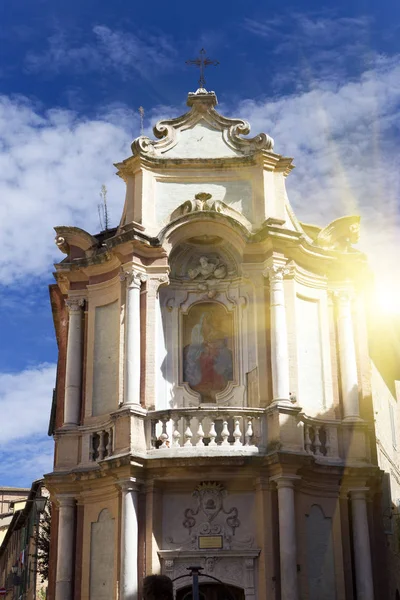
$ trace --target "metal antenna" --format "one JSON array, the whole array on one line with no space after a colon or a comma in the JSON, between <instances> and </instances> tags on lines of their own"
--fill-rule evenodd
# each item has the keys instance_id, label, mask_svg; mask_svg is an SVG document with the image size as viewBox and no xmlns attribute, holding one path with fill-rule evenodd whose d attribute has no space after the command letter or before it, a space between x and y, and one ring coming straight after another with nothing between
<instances>
[{"instance_id":1,"label":"metal antenna","mask_svg":"<svg viewBox=\"0 0 400 600\"><path fill-rule=\"evenodd\" d=\"M145 112L143 107L141 105L138 109L138 111L140 115L140 134L143 135L144 133L144 116Z\"/></svg>"}]
</instances>

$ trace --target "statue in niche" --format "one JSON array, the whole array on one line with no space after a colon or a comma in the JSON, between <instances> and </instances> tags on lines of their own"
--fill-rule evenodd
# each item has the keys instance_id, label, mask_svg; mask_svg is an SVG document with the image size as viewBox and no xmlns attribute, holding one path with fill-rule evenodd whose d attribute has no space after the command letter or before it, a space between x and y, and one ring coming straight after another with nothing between
<instances>
[{"instance_id":1,"label":"statue in niche","mask_svg":"<svg viewBox=\"0 0 400 600\"><path fill-rule=\"evenodd\" d=\"M214 303L201 303L193 306L184 318L183 332L184 336L183 359L183 380L189 384L192 389L200 393L202 402L215 402L217 393L222 391L233 378L232 324L232 317L221 305Z\"/></svg>"},{"instance_id":2,"label":"statue in niche","mask_svg":"<svg viewBox=\"0 0 400 600\"><path fill-rule=\"evenodd\" d=\"M190 279L197 279L201 280L214 279L222 279L226 277L227 273L227 269L225 264L221 262L214 262L210 261L207 257L203 256L199 260L199 266L188 270L188 275Z\"/></svg>"}]
</instances>

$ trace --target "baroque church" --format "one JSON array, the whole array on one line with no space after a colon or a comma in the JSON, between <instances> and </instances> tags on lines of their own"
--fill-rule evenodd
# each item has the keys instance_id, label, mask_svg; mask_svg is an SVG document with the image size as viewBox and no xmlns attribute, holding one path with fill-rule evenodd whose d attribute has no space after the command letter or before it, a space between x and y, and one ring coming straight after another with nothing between
<instances>
[{"instance_id":1,"label":"baroque church","mask_svg":"<svg viewBox=\"0 0 400 600\"><path fill-rule=\"evenodd\" d=\"M56 244L65 256L55 267L56 283L49 288L60 358L50 426L55 440L54 469L44 478L53 502L49 600L140 600L143 577L161 572L175 580L176 600L192 599L189 566L201 567L200 600L374 600L396 597L396 582L387 576L388 537L383 524L385 514L393 527L391 499L384 504L383 474L374 421L374 388L382 402L390 392L377 371L371 371L365 300L366 282L371 277L364 254L355 248L360 225L358 216L344 216L322 228L300 222L293 211L284 184L293 167L292 160L275 152L273 139L264 133L250 138L248 122L219 115L216 94L201 88L187 96L188 113L154 125L155 140L142 136L132 143L132 156L115 165L127 188L120 226L94 235L75 227L56 226ZM382 440L389 475L397 459L390 440Z\"/></svg>"}]
</instances>

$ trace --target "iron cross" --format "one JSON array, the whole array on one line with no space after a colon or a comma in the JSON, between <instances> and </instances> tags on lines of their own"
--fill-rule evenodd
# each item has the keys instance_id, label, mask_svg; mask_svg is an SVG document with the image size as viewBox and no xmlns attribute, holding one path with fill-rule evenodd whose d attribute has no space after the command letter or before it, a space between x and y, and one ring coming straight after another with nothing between
<instances>
[{"instance_id":1,"label":"iron cross","mask_svg":"<svg viewBox=\"0 0 400 600\"><path fill-rule=\"evenodd\" d=\"M212 65L215 66L219 64L219 61L213 60L206 57L206 53L204 49L205 48L201 48L198 59L191 60L187 60L185 64L197 66L200 70L200 74L199 83L200 88L205 88L205 78L204 73L205 67Z\"/></svg>"}]
</instances>

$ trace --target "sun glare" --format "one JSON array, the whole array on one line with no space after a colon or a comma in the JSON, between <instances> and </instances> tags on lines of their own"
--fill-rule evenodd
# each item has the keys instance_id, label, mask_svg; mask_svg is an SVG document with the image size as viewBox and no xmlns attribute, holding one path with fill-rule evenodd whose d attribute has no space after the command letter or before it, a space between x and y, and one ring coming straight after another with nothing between
<instances>
[{"instance_id":1,"label":"sun glare","mask_svg":"<svg viewBox=\"0 0 400 600\"><path fill-rule=\"evenodd\" d=\"M377 278L375 286L375 300L377 309L384 314L396 315L400 315L400 283L389 280L380 280Z\"/></svg>"}]
</instances>

